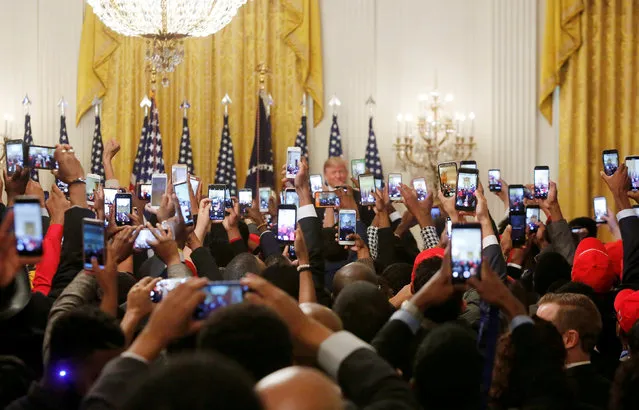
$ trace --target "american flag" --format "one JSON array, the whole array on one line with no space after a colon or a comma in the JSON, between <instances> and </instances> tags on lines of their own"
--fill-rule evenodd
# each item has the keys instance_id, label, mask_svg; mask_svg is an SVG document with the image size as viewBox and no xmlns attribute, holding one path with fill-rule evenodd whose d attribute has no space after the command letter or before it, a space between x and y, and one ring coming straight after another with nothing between
<instances>
[{"instance_id":1,"label":"american flag","mask_svg":"<svg viewBox=\"0 0 639 410\"><path fill-rule=\"evenodd\" d=\"M217 164L215 180L215 184L225 184L229 187L231 195L236 197L237 193L237 179L233 145L230 134L228 115L224 114L224 123L222 131L222 139Z\"/></svg>"},{"instance_id":2,"label":"american flag","mask_svg":"<svg viewBox=\"0 0 639 410\"><path fill-rule=\"evenodd\" d=\"M369 120L369 136L367 145L366 150L365 159L366 163L369 173L373 174L377 178L383 178L382 166L378 149L377 144L376 138L373 127L373 117L371 116Z\"/></svg>"},{"instance_id":3,"label":"american flag","mask_svg":"<svg viewBox=\"0 0 639 410\"><path fill-rule=\"evenodd\" d=\"M336 114L333 114L332 124L330 134L329 144L329 148L328 157L337 157L343 155L342 142Z\"/></svg>"},{"instance_id":4,"label":"american flag","mask_svg":"<svg viewBox=\"0 0 639 410\"><path fill-rule=\"evenodd\" d=\"M101 130L101 120L99 115L95 115L95 123L93 139L92 143L91 162L91 173L102 176L101 177L103 181L105 176L104 173L103 159L102 157L104 148L102 139Z\"/></svg>"},{"instance_id":5,"label":"american flag","mask_svg":"<svg viewBox=\"0 0 639 410\"><path fill-rule=\"evenodd\" d=\"M258 106L256 116L255 138L245 185L246 188L249 188L256 192L258 187L267 187L274 188L273 157L270 120L267 114L264 100L261 95L258 99Z\"/></svg>"},{"instance_id":6,"label":"american flag","mask_svg":"<svg viewBox=\"0 0 639 410\"><path fill-rule=\"evenodd\" d=\"M178 163L180 164L184 164L187 166L187 170L190 175L195 175L194 168L193 159L192 148L190 140L190 134L187 117L183 117L183 131L181 139L179 156Z\"/></svg>"},{"instance_id":7,"label":"american flag","mask_svg":"<svg viewBox=\"0 0 639 410\"><path fill-rule=\"evenodd\" d=\"M154 98L151 98L152 104L150 110L150 127L147 136L147 144L144 153L144 161L142 165L142 174L141 180L150 182L151 178L154 173L165 173L165 169L163 157L162 139L160 131L159 120L159 112Z\"/></svg>"},{"instance_id":8,"label":"american flag","mask_svg":"<svg viewBox=\"0 0 639 410\"><path fill-rule=\"evenodd\" d=\"M140 178L141 174L141 170L144 159L144 154L148 136L149 120L148 114L144 116L143 125L139 142L133 166L130 183L130 189L132 192L135 188L136 182L145 183Z\"/></svg>"},{"instance_id":9,"label":"american flag","mask_svg":"<svg viewBox=\"0 0 639 410\"><path fill-rule=\"evenodd\" d=\"M23 140L26 145L29 146L33 144L33 140L31 124L31 118L29 113L25 113L25 128ZM31 179L35 181L39 182L39 177L37 169L31 169ZM28 161L25 161L25 165L26 165Z\"/></svg>"},{"instance_id":10,"label":"american flag","mask_svg":"<svg viewBox=\"0 0 639 410\"><path fill-rule=\"evenodd\" d=\"M59 144L69 144L69 142L66 124L66 116L61 114L60 121L60 127ZM56 184L60 190L64 193L68 193L68 185L60 180L56 179Z\"/></svg>"},{"instance_id":11,"label":"american flag","mask_svg":"<svg viewBox=\"0 0 639 410\"><path fill-rule=\"evenodd\" d=\"M307 116L303 115L301 118L301 123L296 137L295 146L301 148L301 152L303 157L308 161L309 159L308 152L307 129Z\"/></svg>"}]
</instances>

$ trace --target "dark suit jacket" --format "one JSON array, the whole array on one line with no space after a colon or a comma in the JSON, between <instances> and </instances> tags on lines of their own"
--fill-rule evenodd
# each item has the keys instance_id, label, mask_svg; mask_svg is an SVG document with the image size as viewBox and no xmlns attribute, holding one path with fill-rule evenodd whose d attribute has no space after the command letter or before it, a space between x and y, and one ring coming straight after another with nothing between
<instances>
[{"instance_id":1,"label":"dark suit jacket","mask_svg":"<svg viewBox=\"0 0 639 410\"><path fill-rule=\"evenodd\" d=\"M622 286L635 289L639 289L639 217L635 216L632 216L621 219L619 223L622 238L623 250L623 269Z\"/></svg>"},{"instance_id":2,"label":"dark suit jacket","mask_svg":"<svg viewBox=\"0 0 639 410\"><path fill-rule=\"evenodd\" d=\"M202 246L191 253L191 259L196 268L199 277L205 277L212 281L216 281L223 280L223 277L209 248Z\"/></svg>"},{"instance_id":3,"label":"dark suit jacket","mask_svg":"<svg viewBox=\"0 0 639 410\"><path fill-rule=\"evenodd\" d=\"M310 264L318 303L330 306L330 298L324 288L324 281L325 265L322 247L321 223L319 218L313 217L307 217L299 220L299 224L304 236L305 243L309 254L309 264Z\"/></svg>"},{"instance_id":4,"label":"dark suit jacket","mask_svg":"<svg viewBox=\"0 0 639 410\"><path fill-rule=\"evenodd\" d=\"M263 232L260 236L260 245L264 259L268 258L269 256L281 253L280 245L275 234L272 231L268 230Z\"/></svg>"},{"instance_id":5,"label":"dark suit jacket","mask_svg":"<svg viewBox=\"0 0 639 410\"><path fill-rule=\"evenodd\" d=\"M575 397L579 402L603 409L608 408L609 399L611 386L611 382L597 373L593 365L587 364L570 368L566 370L567 375L575 393Z\"/></svg>"},{"instance_id":6,"label":"dark suit jacket","mask_svg":"<svg viewBox=\"0 0 639 410\"><path fill-rule=\"evenodd\" d=\"M109 362L103 369L99 377L93 385L91 389L85 397L80 408L84 410L96 410L119 409L126 401L135 390L139 383L145 379L149 370L149 366L141 361L135 359L124 357L119 357Z\"/></svg>"}]
</instances>

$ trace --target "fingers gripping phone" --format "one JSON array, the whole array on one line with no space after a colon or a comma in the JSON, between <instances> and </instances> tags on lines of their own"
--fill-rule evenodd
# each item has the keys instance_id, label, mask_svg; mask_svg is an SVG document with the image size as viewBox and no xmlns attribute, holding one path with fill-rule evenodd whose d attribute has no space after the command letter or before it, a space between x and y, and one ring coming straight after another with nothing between
<instances>
[{"instance_id":1,"label":"fingers gripping phone","mask_svg":"<svg viewBox=\"0 0 639 410\"><path fill-rule=\"evenodd\" d=\"M389 197L391 201L401 201L402 197L401 198L400 186L402 182L402 174L396 173L390 173L388 179L388 189Z\"/></svg>"},{"instance_id":2,"label":"fingers gripping phone","mask_svg":"<svg viewBox=\"0 0 639 410\"><path fill-rule=\"evenodd\" d=\"M105 229L103 223L99 219L83 218L83 261L85 269L92 269L92 264L91 259L95 257L100 268L104 268L105 260L105 244L104 233Z\"/></svg>"},{"instance_id":3,"label":"fingers gripping phone","mask_svg":"<svg viewBox=\"0 0 639 410\"><path fill-rule=\"evenodd\" d=\"M498 169L492 169L488 171L489 189L492 192L501 192L502 188L501 182L500 181L501 177L500 170Z\"/></svg>"},{"instance_id":4,"label":"fingers gripping phone","mask_svg":"<svg viewBox=\"0 0 639 410\"><path fill-rule=\"evenodd\" d=\"M16 250L20 256L38 256L42 255L43 251L42 247L44 234L43 230L41 209L39 199L32 196L20 196L16 198L14 206L14 230L16 241Z\"/></svg>"},{"instance_id":5,"label":"fingers gripping phone","mask_svg":"<svg viewBox=\"0 0 639 410\"><path fill-rule=\"evenodd\" d=\"M602 159L604 172L608 177L614 174L618 168L619 164L619 157L618 152L615 148L611 150L604 150L602 153Z\"/></svg>"},{"instance_id":6,"label":"fingers gripping phone","mask_svg":"<svg viewBox=\"0 0 639 410\"><path fill-rule=\"evenodd\" d=\"M28 148L28 166L35 169L47 169L52 170L57 168L57 163L54 158L55 147L51 147L34 145L30 145Z\"/></svg>"},{"instance_id":7,"label":"fingers gripping phone","mask_svg":"<svg viewBox=\"0 0 639 410\"><path fill-rule=\"evenodd\" d=\"M185 225L189 226L194 224L194 220L191 211L191 202L189 188L189 184L187 181L174 185L174 190L177 197L178 201L184 221Z\"/></svg>"},{"instance_id":8,"label":"fingers gripping phone","mask_svg":"<svg viewBox=\"0 0 639 410\"><path fill-rule=\"evenodd\" d=\"M151 206L156 209L160 207L161 203L162 197L166 192L167 184L167 174L157 173L152 175L151 188Z\"/></svg>"},{"instance_id":9,"label":"fingers gripping phone","mask_svg":"<svg viewBox=\"0 0 639 410\"><path fill-rule=\"evenodd\" d=\"M548 197L549 185L549 166L536 166L534 170L534 198L542 199L546 199Z\"/></svg>"},{"instance_id":10,"label":"fingers gripping phone","mask_svg":"<svg viewBox=\"0 0 639 410\"><path fill-rule=\"evenodd\" d=\"M145 201L150 201L151 199L152 188L152 184L142 184L138 185L138 199Z\"/></svg>"},{"instance_id":11,"label":"fingers gripping phone","mask_svg":"<svg viewBox=\"0 0 639 410\"><path fill-rule=\"evenodd\" d=\"M450 238L452 279L453 283L462 283L474 276L480 277L482 258L482 236L481 225L478 223L458 224L456 223L452 225Z\"/></svg>"},{"instance_id":12,"label":"fingers gripping phone","mask_svg":"<svg viewBox=\"0 0 639 410\"><path fill-rule=\"evenodd\" d=\"M11 175L16 172L17 166L24 168L24 156L25 146L23 140L10 140L5 143L6 162L7 170L7 175Z\"/></svg>"},{"instance_id":13,"label":"fingers gripping phone","mask_svg":"<svg viewBox=\"0 0 639 410\"><path fill-rule=\"evenodd\" d=\"M281 242L290 244L294 242L295 238L295 233L297 218L297 206L290 204L283 204L278 207L277 234L277 239Z\"/></svg>"},{"instance_id":14,"label":"fingers gripping phone","mask_svg":"<svg viewBox=\"0 0 639 410\"><path fill-rule=\"evenodd\" d=\"M457 172L457 164L454 162L450 162L446 163L438 164L438 171L440 183L440 188L442 192L445 197L450 197L454 196L456 192Z\"/></svg>"},{"instance_id":15,"label":"fingers gripping phone","mask_svg":"<svg viewBox=\"0 0 639 410\"><path fill-rule=\"evenodd\" d=\"M131 194L127 193L117 193L114 198L115 206L115 221L117 226L127 225L131 225L132 222L129 216L132 212L132 198Z\"/></svg>"},{"instance_id":16,"label":"fingers gripping phone","mask_svg":"<svg viewBox=\"0 0 639 410\"><path fill-rule=\"evenodd\" d=\"M478 183L478 173L477 169L463 168L459 170L456 188L455 210L474 211L477 205L476 191Z\"/></svg>"},{"instance_id":17,"label":"fingers gripping phone","mask_svg":"<svg viewBox=\"0 0 639 410\"><path fill-rule=\"evenodd\" d=\"M424 178L415 178L412 182L413 188L414 188L416 192L417 198L419 201L425 200L428 192L426 182Z\"/></svg>"},{"instance_id":18,"label":"fingers gripping phone","mask_svg":"<svg viewBox=\"0 0 639 410\"><path fill-rule=\"evenodd\" d=\"M348 209L343 209L339 211L338 228L338 245L354 245L356 241L349 237L350 235L355 234L356 224L356 211Z\"/></svg>"},{"instance_id":19,"label":"fingers gripping phone","mask_svg":"<svg viewBox=\"0 0 639 410\"><path fill-rule=\"evenodd\" d=\"M301 147L288 147L287 150L286 178L292 179L295 178L299 171L301 163Z\"/></svg>"},{"instance_id":20,"label":"fingers gripping phone","mask_svg":"<svg viewBox=\"0 0 639 410\"><path fill-rule=\"evenodd\" d=\"M221 184L210 184L208 190L208 196L211 201L210 215L210 219L214 221L220 221L224 220L225 214L225 185Z\"/></svg>"},{"instance_id":21,"label":"fingers gripping phone","mask_svg":"<svg viewBox=\"0 0 639 410\"><path fill-rule=\"evenodd\" d=\"M363 206L371 206L375 204L375 198L373 194L375 187L375 180L373 174L363 174L358 177L359 181L360 193L360 204Z\"/></svg>"},{"instance_id":22,"label":"fingers gripping phone","mask_svg":"<svg viewBox=\"0 0 639 410\"><path fill-rule=\"evenodd\" d=\"M607 202L605 197L595 197L593 200L594 214L596 223L601 224L606 223L603 217L607 216Z\"/></svg>"},{"instance_id":23,"label":"fingers gripping phone","mask_svg":"<svg viewBox=\"0 0 639 410\"><path fill-rule=\"evenodd\" d=\"M148 228L143 228L139 233L135 240L134 244L134 248L139 250L148 249L152 248L148 242L156 240L151 232Z\"/></svg>"}]
</instances>

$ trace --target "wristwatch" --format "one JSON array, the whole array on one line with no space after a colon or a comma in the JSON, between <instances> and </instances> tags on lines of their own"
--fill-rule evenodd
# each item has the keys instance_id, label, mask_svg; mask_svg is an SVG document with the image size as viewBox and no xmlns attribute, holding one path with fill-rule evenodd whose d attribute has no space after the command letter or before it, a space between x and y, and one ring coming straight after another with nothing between
<instances>
[{"instance_id":1,"label":"wristwatch","mask_svg":"<svg viewBox=\"0 0 639 410\"><path fill-rule=\"evenodd\" d=\"M409 313L416 318L420 320L423 318L423 314L417 306L409 300L405 300L401 305L401 310L403 310Z\"/></svg>"},{"instance_id":2,"label":"wristwatch","mask_svg":"<svg viewBox=\"0 0 639 410\"><path fill-rule=\"evenodd\" d=\"M68 186L75 185L73 184L81 183L86 184L86 178L77 178L69 183Z\"/></svg>"}]
</instances>

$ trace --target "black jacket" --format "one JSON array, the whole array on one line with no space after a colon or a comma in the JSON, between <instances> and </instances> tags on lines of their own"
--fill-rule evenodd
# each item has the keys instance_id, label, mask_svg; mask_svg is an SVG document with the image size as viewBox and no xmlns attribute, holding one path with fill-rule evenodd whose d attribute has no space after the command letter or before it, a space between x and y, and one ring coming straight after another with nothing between
<instances>
[{"instance_id":1,"label":"black jacket","mask_svg":"<svg viewBox=\"0 0 639 410\"><path fill-rule=\"evenodd\" d=\"M604 409L608 408L609 399L611 386L611 382L597 373L593 365L589 364L585 364L570 368L566 370L571 385L574 390L576 400L581 403L590 405L599 408Z\"/></svg>"}]
</instances>

